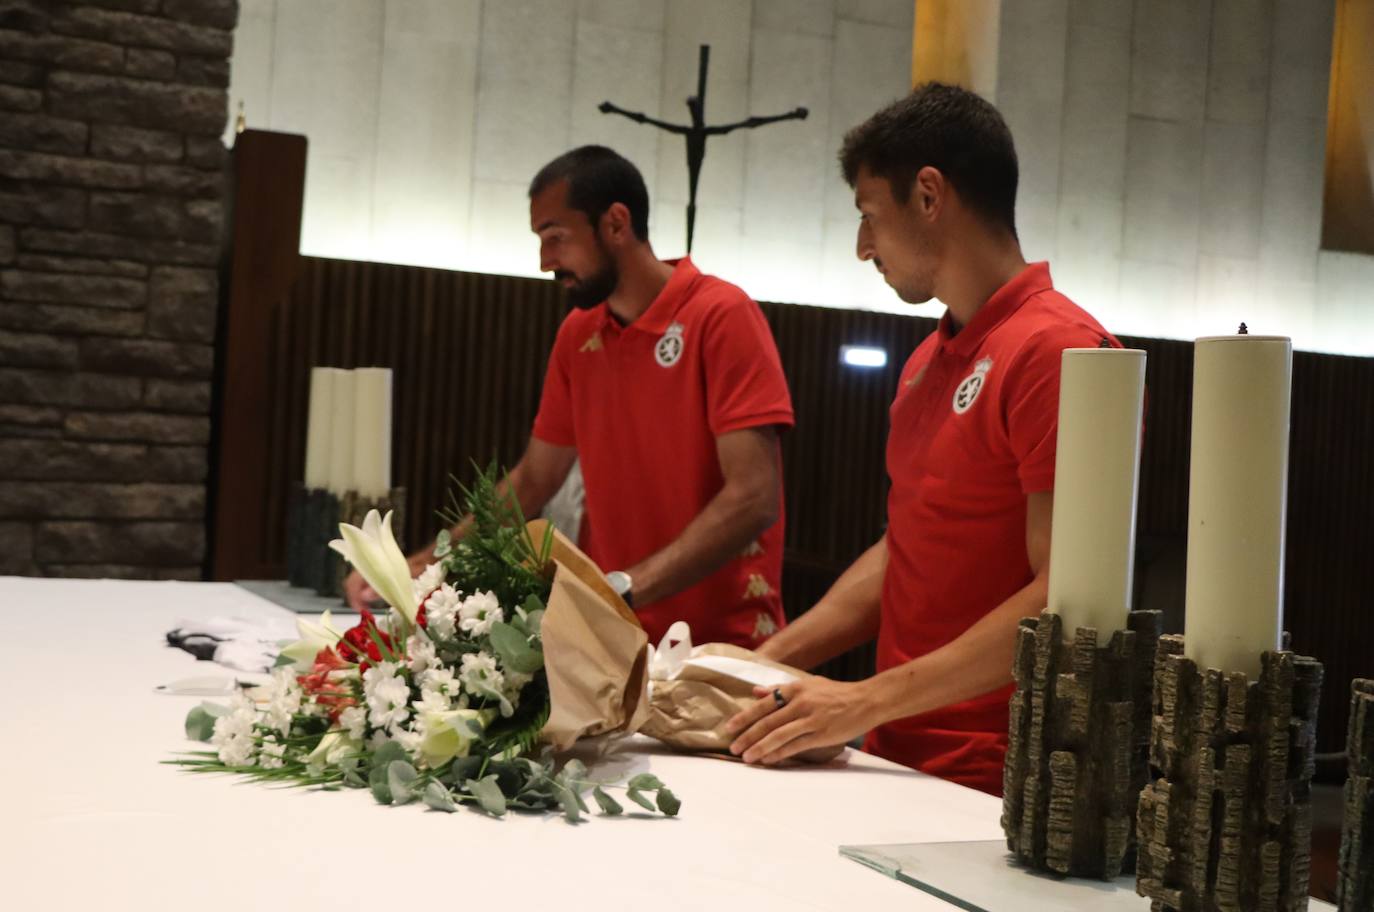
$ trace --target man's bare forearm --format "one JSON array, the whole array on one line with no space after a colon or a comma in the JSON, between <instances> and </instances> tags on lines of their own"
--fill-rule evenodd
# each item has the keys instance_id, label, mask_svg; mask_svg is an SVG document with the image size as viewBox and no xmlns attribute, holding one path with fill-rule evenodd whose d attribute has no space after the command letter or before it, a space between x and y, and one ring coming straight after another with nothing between
<instances>
[{"instance_id":1,"label":"man's bare forearm","mask_svg":"<svg viewBox=\"0 0 1374 912\"><path fill-rule=\"evenodd\" d=\"M817 604L763 644L758 651L768 658L803 669L811 668L876 637L880 620L882 583L888 559L886 536L859 556Z\"/></svg>"},{"instance_id":2,"label":"man's bare forearm","mask_svg":"<svg viewBox=\"0 0 1374 912\"><path fill-rule=\"evenodd\" d=\"M875 724L919 714L980 696L1010 683L1017 640L1015 632L1022 618L1039 614L1047 602L1047 574L1042 574L982 618L952 642L926 655L881 673L867 681L871 701L877 707Z\"/></svg>"}]
</instances>

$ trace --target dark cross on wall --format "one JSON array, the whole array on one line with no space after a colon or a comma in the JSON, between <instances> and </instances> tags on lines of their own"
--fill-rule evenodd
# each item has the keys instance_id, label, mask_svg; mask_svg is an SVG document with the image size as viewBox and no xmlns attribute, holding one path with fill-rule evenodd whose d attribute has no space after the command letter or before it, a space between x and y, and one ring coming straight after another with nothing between
<instances>
[{"instance_id":1,"label":"dark cross on wall","mask_svg":"<svg viewBox=\"0 0 1374 912\"><path fill-rule=\"evenodd\" d=\"M687 210L687 253L692 250L698 184L708 137L725 135L737 129L750 129L785 120L803 120L809 115L806 107L799 107L785 114L770 116L753 116L734 123L707 126L704 117L704 110L710 49L710 45L701 45L700 50L697 94L685 100L691 116L691 124L673 124L636 112L627 111L606 100L599 107L601 113L622 115L638 123L645 123L675 134L685 136L689 183L689 200Z\"/></svg>"}]
</instances>

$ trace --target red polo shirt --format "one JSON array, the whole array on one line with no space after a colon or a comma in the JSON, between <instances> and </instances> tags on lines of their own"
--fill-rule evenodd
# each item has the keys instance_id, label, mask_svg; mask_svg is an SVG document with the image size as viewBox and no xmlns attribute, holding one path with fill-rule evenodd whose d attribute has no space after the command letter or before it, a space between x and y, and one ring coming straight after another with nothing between
<instances>
[{"instance_id":1,"label":"red polo shirt","mask_svg":"<svg viewBox=\"0 0 1374 912\"><path fill-rule=\"evenodd\" d=\"M793 409L773 337L761 310L742 290L717 278L701 274L687 257L677 262L669 282L644 314L623 328L605 305L570 313L563 322L552 351L533 435L553 445L577 447L587 492L579 545L605 571L628 568L671 543L724 486L715 439L728 432L756 427L793 425ZM781 516L753 545L714 574L682 592L635 611L655 644L673 621L687 620L696 643L729 642L752 649L784 623L780 594L784 523Z\"/></svg>"},{"instance_id":2,"label":"red polo shirt","mask_svg":"<svg viewBox=\"0 0 1374 912\"><path fill-rule=\"evenodd\" d=\"M1031 264L994 294L964 329L953 335L948 313L936 332L923 341L906 364L890 414L887 466L891 480L887 538L889 560L883 584L877 664L881 672L947 645L1033 579L1026 548L1027 495L1053 489L1061 355L1069 347L1097 347L1104 338L1121 347L1091 316L1053 289L1047 263ZM968 701L882 726L871 733L865 747L882 757L995 794L1000 794L1008 725L1009 686Z\"/></svg>"}]
</instances>

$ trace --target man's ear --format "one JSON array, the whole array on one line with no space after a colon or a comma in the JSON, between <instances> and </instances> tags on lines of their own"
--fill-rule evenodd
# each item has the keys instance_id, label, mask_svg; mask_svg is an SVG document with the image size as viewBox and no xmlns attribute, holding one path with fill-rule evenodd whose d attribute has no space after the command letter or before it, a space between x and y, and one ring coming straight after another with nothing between
<instances>
[{"instance_id":1,"label":"man's ear","mask_svg":"<svg viewBox=\"0 0 1374 912\"><path fill-rule=\"evenodd\" d=\"M632 220L627 205L615 201L602 215L599 223L602 241L611 246L618 246L626 244L633 238Z\"/></svg>"},{"instance_id":2,"label":"man's ear","mask_svg":"<svg viewBox=\"0 0 1374 912\"><path fill-rule=\"evenodd\" d=\"M937 218L944 205L949 186L943 174L934 166L925 166L919 170L913 182L910 203L923 218L932 219Z\"/></svg>"}]
</instances>

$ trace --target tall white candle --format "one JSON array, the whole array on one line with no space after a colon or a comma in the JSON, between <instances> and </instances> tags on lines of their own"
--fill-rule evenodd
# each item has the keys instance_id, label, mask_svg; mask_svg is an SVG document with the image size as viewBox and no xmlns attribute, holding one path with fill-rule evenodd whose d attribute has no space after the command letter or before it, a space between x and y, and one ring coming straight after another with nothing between
<instances>
[{"instance_id":1,"label":"tall white candle","mask_svg":"<svg viewBox=\"0 0 1374 912\"><path fill-rule=\"evenodd\" d=\"M354 416L355 382L353 371L340 370L335 375L333 384L331 433L328 489L335 494L341 496L352 489L354 478L354 434L353 430Z\"/></svg>"},{"instance_id":2,"label":"tall white candle","mask_svg":"<svg viewBox=\"0 0 1374 912\"><path fill-rule=\"evenodd\" d=\"M1096 627L1099 645L1105 645L1114 631L1125 628L1132 599L1133 566L1146 354L1143 350L1101 349L1065 349L1062 359L1049 581L1048 609L1061 615L1066 636L1071 638L1076 627Z\"/></svg>"},{"instance_id":3,"label":"tall white candle","mask_svg":"<svg viewBox=\"0 0 1374 912\"><path fill-rule=\"evenodd\" d=\"M331 368L316 367L311 369L304 474L304 485L310 489L325 488L328 483L332 417L332 403L333 381L336 370Z\"/></svg>"},{"instance_id":4,"label":"tall white candle","mask_svg":"<svg viewBox=\"0 0 1374 912\"><path fill-rule=\"evenodd\" d=\"M388 368L365 368L355 371L354 444L354 489L365 497L376 498L384 496L391 489L392 393L392 371Z\"/></svg>"},{"instance_id":5,"label":"tall white candle","mask_svg":"<svg viewBox=\"0 0 1374 912\"><path fill-rule=\"evenodd\" d=\"M1261 652L1281 646L1292 350L1289 338L1240 335L1197 339L1195 350L1184 653L1201 667L1246 673L1251 680L1258 679Z\"/></svg>"}]
</instances>

